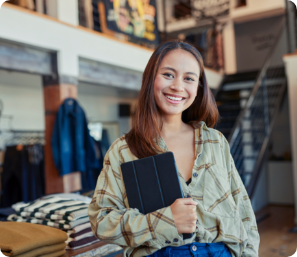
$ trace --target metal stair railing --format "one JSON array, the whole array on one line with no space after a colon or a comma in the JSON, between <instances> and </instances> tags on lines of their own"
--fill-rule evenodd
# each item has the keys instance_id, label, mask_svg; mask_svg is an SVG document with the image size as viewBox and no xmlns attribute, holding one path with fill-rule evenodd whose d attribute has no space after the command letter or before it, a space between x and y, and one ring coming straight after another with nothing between
<instances>
[{"instance_id":1,"label":"metal stair railing","mask_svg":"<svg viewBox=\"0 0 297 257\"><path fill-rule=\"evenodd\" d=\"M259 177L264 159L267 151L270 138L271 131L275 122L286 88L286 78L284 72L284 67L273 67L272 61L282 34L286 24L284 19L283 19L276 39L268 54L263 66L257 77L255 84L243 110L241 112L237 119L228 139L230 146L230 150L234 160L237 169L248 192L250 198L252 198L255 188L256 183Z\"/></svg>"}]
</instances>

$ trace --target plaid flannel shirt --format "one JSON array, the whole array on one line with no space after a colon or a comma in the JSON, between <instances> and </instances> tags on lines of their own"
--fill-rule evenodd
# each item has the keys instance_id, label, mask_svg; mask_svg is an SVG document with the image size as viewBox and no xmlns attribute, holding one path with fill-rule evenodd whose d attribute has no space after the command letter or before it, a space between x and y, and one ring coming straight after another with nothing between
<instances>
[{"instance_id":1,"label":"plaid flannel shirt","mask_svg":"<svg viewBox=\"0 0 297 257\"><path fill-rule=\"evenodd\" d=\"M98 179L93 199L89 206L88 212L93 232L99 239L108 243L117 244L123 247L125 256L146 256L166 246L180 246L194 242L209 243L224 242L231 252L232 257L257 257L260 240L255 217L249 197L236 168L226 139L219 131L207 127L204 122L191 123L195 129L195 161L193 166L191 182L188 186L179 172L180 183L184 195L192 197L197 203L197 227L191 238L183 240L183 236L177 232L170 207L163 208L154 212L144 215L134 208L129 207L120 167L121 163L138 159L130 151L124 137L117 139L111 146L105 157L103 169ZM157 144L165 151L169 151L161 137Z\"/></svg>"}]
</instances>

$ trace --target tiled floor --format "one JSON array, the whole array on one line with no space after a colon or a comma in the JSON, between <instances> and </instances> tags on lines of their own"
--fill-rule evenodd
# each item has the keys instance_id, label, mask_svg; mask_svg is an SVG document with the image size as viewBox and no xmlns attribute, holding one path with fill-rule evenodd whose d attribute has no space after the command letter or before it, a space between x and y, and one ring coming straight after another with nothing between
<instances>
[{"instance_id":1,"label":"tiled floor","mask_svg":"<svg viewBox=\"0 0 297 257\"><path fill-rule=\"evenodd\" d=\"M270 215L258 223L258 227L260 238L259 257L268 257L291 256L296 253L297 243L297 233L290 233L289 231L294 225L294 206L282 206L270 205L256 213L257 219L266 215ZM297 253L293 256L297 257Z\"/></svg>"}]
</instances>

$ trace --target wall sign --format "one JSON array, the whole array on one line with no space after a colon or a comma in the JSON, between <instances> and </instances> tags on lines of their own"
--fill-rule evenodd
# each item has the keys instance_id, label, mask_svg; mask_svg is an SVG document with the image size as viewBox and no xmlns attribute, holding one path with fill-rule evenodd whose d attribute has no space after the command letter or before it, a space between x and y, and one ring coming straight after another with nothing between
<instances>
[{"instance_id":1,"label":"wall sign","mask_svg":"<svg viewBox=\"0 0 297 257\"><path fill-rule=\"evenodd\" d=\"M117 32L124 33L134 38L142 40L145 42L155 44L159 44L159 38L156 17L156 0L104 0L107 24L107 28L113 31Z\"/></svg>"}]
</instances>

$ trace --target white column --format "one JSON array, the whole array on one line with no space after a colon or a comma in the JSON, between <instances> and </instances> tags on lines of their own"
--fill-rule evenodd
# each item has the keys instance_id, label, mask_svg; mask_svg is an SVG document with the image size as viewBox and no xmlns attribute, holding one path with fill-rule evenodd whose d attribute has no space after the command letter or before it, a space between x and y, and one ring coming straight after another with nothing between
<instances>
[{"instance_id":1,"label":"white column","mask_svg":"<svg viewBox=\"0 0 297 257\"><path fill-rule=\"evenodd\" d=\"M234 24L232 20L228 21L223 30L223 41L224 61L224 65L225 73L228 74L235 74L237 71L236 52L235 35Z\"/></svg>"},{"instance_id":2,"label":"white column","mask_svg":"<svg viewBox=\"0 0 297 257\"><path fill-rule=\"evenodd\" d=\"M283 59L285 63L286 72L288 83L289 108L290 116L291 141L292 160L293 172L294 197L295 205L295 223L297 226L297 103L296 99L297 95L297 75L296 71L297 63L297 53L293 54L284 55Z\"/></svg>"}]
</instances>

